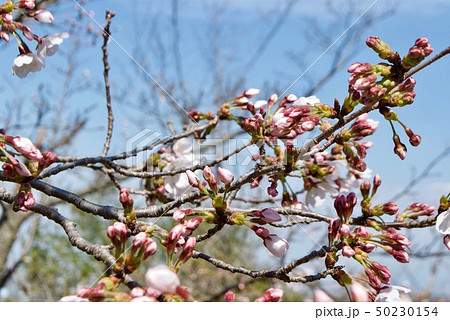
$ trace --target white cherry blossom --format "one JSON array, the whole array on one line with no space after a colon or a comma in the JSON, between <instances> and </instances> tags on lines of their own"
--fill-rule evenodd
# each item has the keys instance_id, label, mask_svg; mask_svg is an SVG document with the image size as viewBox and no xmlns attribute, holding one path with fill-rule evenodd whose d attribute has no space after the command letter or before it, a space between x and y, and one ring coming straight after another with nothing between
<instances>
[{"instance_id":1,"label":"white cherry blossom","mask_svg":"<svg viewBox=\"0 0 450 320\"><path fill-rule=\"evenodd\" d=\"M36 72L41 71L45 64L43 58L31 52L26 53L18 55L15 59L13 63L12 69L12 73L20 78L24 78L31 72Z\"/></svg>"}]
</instances>

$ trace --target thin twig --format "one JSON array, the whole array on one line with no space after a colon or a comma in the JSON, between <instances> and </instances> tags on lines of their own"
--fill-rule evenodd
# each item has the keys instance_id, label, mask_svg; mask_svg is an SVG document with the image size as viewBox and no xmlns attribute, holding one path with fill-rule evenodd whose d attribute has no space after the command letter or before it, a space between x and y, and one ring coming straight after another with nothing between
<instances>
[{"instance_id":1,"label":"thin twig","mask_svg":"<svg viewBox=\"0 0 450 320\"><path fill-rule=\"evenodd\" d=\"M106 24L103 30L103 44L102 48L103 56L104 71L103 73L104 77L106 100L106 105L108 113L108 124L107 135L102 154L103 157L107 155L110 146L113 128L114 117L112 110L110 89L109 74L110 66L108 62L108 54L107 45L110 35L110 26L112 18L115 16L115 13L108 10L106 10Z\"/></svg>"}]
</instances>

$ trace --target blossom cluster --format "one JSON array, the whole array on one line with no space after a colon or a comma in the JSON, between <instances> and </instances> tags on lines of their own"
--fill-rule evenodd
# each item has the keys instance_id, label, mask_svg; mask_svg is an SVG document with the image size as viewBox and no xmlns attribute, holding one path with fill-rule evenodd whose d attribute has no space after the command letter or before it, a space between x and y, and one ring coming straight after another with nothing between
<instances>
[{"instance_id":1,"label":"blossom cluster","mask_svg":"<svg viewBox=\"0 0 450 320\"><path fill-rule=\"evenodd\" d=\"M43 23L53 23L54 17L50 11L43 9L36 9L35 0L22 0L14 2L10 0L3 3L0 7L0 23L1 25L0 38L6 42L10 42L10 35L13 35L18 45L19 55L15 58L11 72L20 78L24 78L31 72L40 72L45 65L45 57L54 55L62 41L69 36L67 33L61 33L40 37L32 32L32 28L18 21L15 21L13 15L16 14L16 18L21 15L32 18L37 21ZM36 52L31 51L28 46L19 34L19 30L27 40L37 42Z\"/></svg>"}]
</instances>

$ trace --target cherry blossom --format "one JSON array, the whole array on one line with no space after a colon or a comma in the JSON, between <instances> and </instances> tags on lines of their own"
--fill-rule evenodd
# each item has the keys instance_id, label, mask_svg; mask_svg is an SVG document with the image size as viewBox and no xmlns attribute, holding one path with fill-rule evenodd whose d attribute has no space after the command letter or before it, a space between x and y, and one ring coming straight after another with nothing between
<instances>
[{"instance_id":1,"label":"cherry blossom","mask_svg":"<svg viewBox=\"0 0 450 320\"><path fill-rule=\"evenodd\" d=\"M45 63L42 57L31 52L26 53L18 55L13 62L12 73L20 78L24 78L31 72L37 72L41 71L45 64Z\"/></svg>"},{"instance_id":2,"label":"cherry blossom","mask_svg":"<svg viewBox=\"0 0 450 320\"><path fill-rule=\"evenodd\" d=\"M376 297L374 301L377 302L392 302L411 301L408 296L403 295L408 293L411 291L409 288L398 286L388 286L381 288L381 289ZM401 292L405 294L400 295Z\"/></svg>"},{"instance_id":3,"label":"cherry blossom","mask_svg":"<svg viewBox=\"0 0 450 320\"><path fill-rule=\"evenodd\" d=\"M450 234L450 210L448 210L444 212L440 213L436 220L436 228L440 233L445 234Z\"/></svg>"},{"instance_id":4,"label":"cherry blossom","mask_svg":"<svg viewBox=\"0 0 450 320\"><path fill-rule=\"evenodd\" d=\"M62 44L63 40L69 37L69 33L59 33L57 34L49 35L42 37L36 49L37 55L43 59L45 59L45 57L54 55L58 49L60 44Z\"/></svg>"},{"instance_id":5,"label":"cherry blossom","mask_svg":"<svg viewBox=\"0 0 450 320\"><path fill-rule=\"evenodd\" d=\"M148 269L145 275L145 280L147 286L157 290L163 294L176 293L177 287L181 286L180 285L180 281L177 274L164 265L161 265Z\"/></svg>"}]
</instances>

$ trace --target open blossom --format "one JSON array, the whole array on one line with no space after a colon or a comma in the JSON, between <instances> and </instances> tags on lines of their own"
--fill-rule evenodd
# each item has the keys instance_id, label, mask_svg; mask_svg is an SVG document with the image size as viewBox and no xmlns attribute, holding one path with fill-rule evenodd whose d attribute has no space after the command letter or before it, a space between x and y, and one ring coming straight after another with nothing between
<instances>
[{"instance_id":1,"label":"open blossom","mask_svg":"<svg viewBox=\"0 0 450 320\"><path fill-rule=\"evenodd\" d=\"M445 234L450 234L450 210L446 210L448 211L443 212L437 217L436 222L436 228L440 233Z\"/></svg>"},{"instance_id":2,"label":"open blossom","mask_svg":"<svg viewBox=\"0 0 450 320\"><path fill-rule=\"evenodd\" d=\"M37 47L37 55L43 59L47 56L51 56L55 54L59 47L59 46L64 40L65 39L69 37L69 33L59 33L57 34L49 35L42 37Z\"/></svg>"},{"instance_id":3,"label":"open blossom","mask_svg":"<svg viewBox=\"0 0 450 320\"><path fill-rule=\"evenodd\" d=\"M410 301L409 297L407 296L402 295L401 297L400 292L402 292L406 294L410 292L411 290L407 288L399 286L387 286L389 287L384 287L380 289L379 293L375 299L374 301L377 302L395 302Z\"/></svg>"},{"instance_id":4,"label":"open blossom","mask_svg":"<svg viewBox=\"0 0 450 320\"><path fill-rule=\"evenodd\" d=\"M44 157L41 153L28 138L17 136L16 137L6 136L5 141L9 143L14 149L25 156L31 160L34 160L39 161Z\"/></svg>"},{"instance_id":5,"label":"open blossom","mask_svg":"<svg viewBox=\"0 0 450 320\"><path fill-rule=\"evenodd\" d=\"M177 141L172 147L175 157L167 165L164 169L164 171L172 171L194 166L200 163L198 154L194 148L192 140L184 138ZM187 171L185 175L184 173L166 177L164 186L170 197L177 198L191 190L191 186L189 178L193 178L195 175L191 171Z\"/></svg>"},{"instance_id":6,"label":"open blossom","mask_svg":"<svg viewBox=\"0 0 450 320\"><path fill-rule=\"evenodd\" d=\"M161 265L148 269L145 275L145 281L147 286L157 290L163 294L169 294L176 293L177 287L181 286L180 285L180 281L177 274L164 265Z\"/></svg>"},{"instance_id":7,"label":"open blossom","mask_svg":"<svg viewBox=\"0 0 450 320\"><path fill-rule=\"evenodd\" d=\"M274 255L280 258L282 258L286 253L289 247L289 246L288 242L284 239L281 238L274 234L270 234L269 236L264 239L264 246Z\"/></svg>"},{"instance_id":8,"label":"open blossom","mask_svg":"<svg viewBox=\"0 0 450 320\"><path fill-rule=\"evenodd\" d=\"M18 55L13 62L12 73L20 78L24 78L31 72L37 72L41 71L44 66L44 61L41 56L35 54L31 52Z\"/></svg>"}]
</instances>

